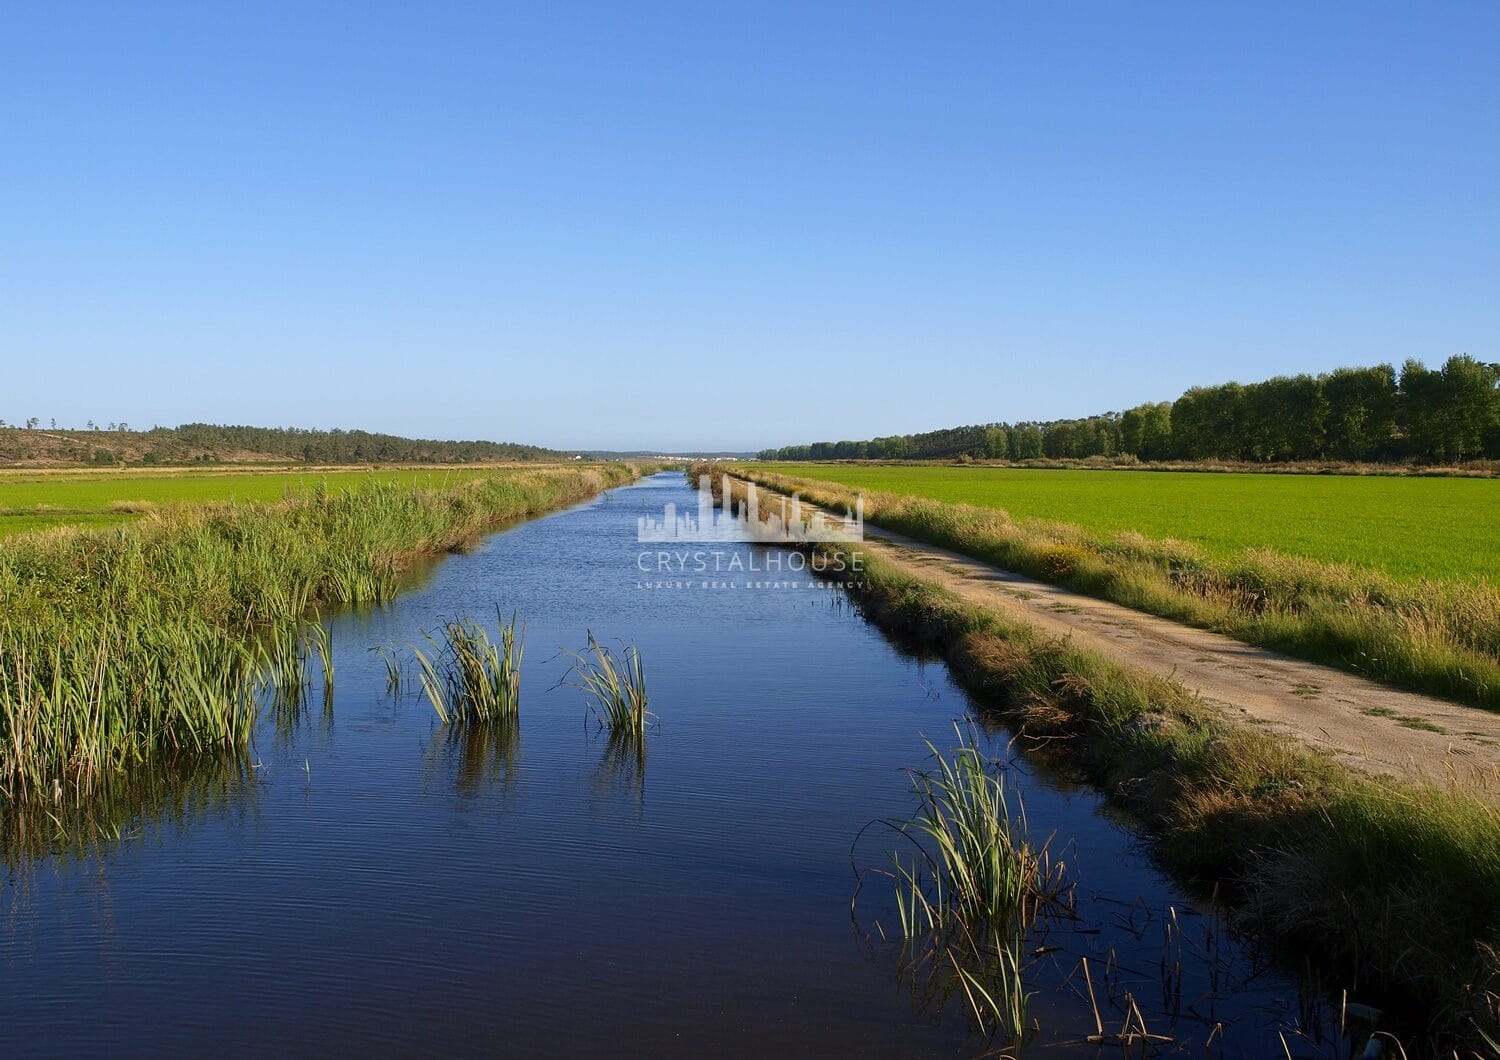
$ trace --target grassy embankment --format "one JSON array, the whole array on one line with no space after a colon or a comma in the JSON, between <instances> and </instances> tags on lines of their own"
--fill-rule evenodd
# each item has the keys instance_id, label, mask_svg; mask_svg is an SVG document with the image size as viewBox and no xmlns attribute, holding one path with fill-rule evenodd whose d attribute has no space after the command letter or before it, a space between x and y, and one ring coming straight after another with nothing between
<instances>
[{"instance_id":1,"label":"grassy embankment","mask_svg":"<svg viewBox=\"0 0 1500 1060\"><path fill-rule=\"evenodd\" d=\"M1299 490L1317 491L1336 479L1278 479L1236 484L1224 476L1190 476L1158 493L1167 477L1104 473L1076 483L987 481L988 469L827 468L852 480L848 484L750 471L752 480L831 506L853 505L854 491L869 482L892 482L907 493L864 491L866 521L908 536L1133 608L1312 660L1332 664L1381 681L1490 709L1500 708L1500 550L1494 546L1500 484L1481 480L1353 479L1368 487L1445 491L1445 498L1406 498L1418 507L1381 514L1390 497L1376 493L1338 519L1312 494L1279 499L1272 495L1295 481ZM1018 516L1004 509L910 495L923 490L995 504L1007 498L1091 522L1089 526ZM1243 546L1246 540L1287 541L1303 555ZM1147 537L1133 527L1200 537L1207 543ZM1428 532L1407 536L1392 523L1428 519ZM1366 567L1318 559L1331 553L1359 555ZM1421 557L1417 572L1401 564L1403 542ZM962 469L963 479L933 474Z\"/></svg>"},{"instance_id":2,"label":"grassy embankment","mask_svg":"<svg viewBox=\"0 0 1500 1060\"><path fill-rule=\"evenodd\" d=\"M47 827L47 816L21 813L26 805L47 807L54 820L132 766L172 763L201 754L242 749L248 744L265 684L301 679L302 625L312 606L381 603L396 593L401 572L420 556L452 549L502 521L550 510L631 478L636 469L618 464L493 471L436 490L377 481L343 492L315 486L309 494L271 504L252 503L183 507L153 513L132 525L99 532L65 528L9 538L0 548L0 805L10 845L21 827Z\"/></svg>"},{"instance_id":3,"label":"grassy embankment","mask_svg":"<svg viewBox=\"0 0 1500 1060\"><path fill-rule=\"evenodd\" d=\"M960 682L1003 715L1032 747L1064 758L1147 825L1166 864L1195 879L1227 882L1247 926L1317 956L1361 998L1392 1006L1434 1039L1472 1039L1472 1029L1500 1030L1495 993L1500 984L1500 815L1490 803L1453 792L1361 776L1271 735L1224 720L1171 682L1125 671L1102 657L1065 646L898 574L866 555L866 588L856 596L865 612L882 624L943 650Z\"/></svg>"},{"instance_id":4,"label":"grassy embankment","mask_svg":"<svg viewBox=\"0 0 1500 1060\"><path fill-rule=\"evenodd\" d=\"M1462 792L1358 774L1281 737L1226 719L1172 681L1125 668L908 575L865 547L859 587L852 590L864 613L879 625L941 652L959 681L1033 750L1077 771L1136 817L1152 836L1162 861L1189 879L1224 885L1244 924L1311 957L1359 999L1395 1008L1432 1049L1500 1035L1500 807Z\"/></svg>"}]
</instances>

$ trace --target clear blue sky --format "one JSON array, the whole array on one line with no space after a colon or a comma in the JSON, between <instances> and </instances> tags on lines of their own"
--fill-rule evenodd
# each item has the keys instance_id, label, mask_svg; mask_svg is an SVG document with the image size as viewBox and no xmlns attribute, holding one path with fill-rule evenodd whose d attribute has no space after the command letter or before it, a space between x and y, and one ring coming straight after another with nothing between
<instances>
[{"instance_id":1,"label":"clear blue sky","mask_svg":"<svg viewBox=\"0 0 1500 1060\"><path fill-rule=\"evenodd\" d=\"M207 3L172 4L7 3L0 13L0 418L174 425L186 421L348 427L572 447L745 448L991 421L1082 415L1175 396L1190 385L1462 352L1500 361L1500 3L1077 4Z\"/></svg>"}]
</instances>

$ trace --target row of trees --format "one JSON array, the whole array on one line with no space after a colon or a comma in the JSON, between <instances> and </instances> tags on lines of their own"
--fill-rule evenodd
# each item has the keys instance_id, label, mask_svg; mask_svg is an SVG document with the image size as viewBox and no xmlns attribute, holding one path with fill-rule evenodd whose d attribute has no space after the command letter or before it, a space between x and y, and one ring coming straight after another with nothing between
<instances>
[{"instance_id":1,"label":"row of trees","mask_svg":"<svg viewBox=\"0 0 1500 1060\"><path fill-rule=\"evenodd\" d=\"M560 455L551 450L529 445L472 440L458 441L415 439L358 430L279 428L202 424L183 425L170 432L162 427L147 433L168 435L181 446L210 453L246 452L322 464L404 462L458 463L492 461L521 461L555 459Z\"/></svg>"},{"instance_id":2,"label":"row of trees","mask_svg":"<svg viewBox=\"0 0 1500 1060\"><path fill-rule=\"evenodd\" d=\"M510 443L414 439L363 431L272 428L194 423L174 428L157 427L144 431L132 431L125 423L111 424L107 435L90 424L89 430L37 431L34 418L23 427L0 424L0 461L38 460L107 464L121 463L168 464L269 460L332 464L388 463L458 463L560 459L562 454L540 447Z\"/></svg>"},{"instance_id":3,"label":"row of trees","mask_svg":"<svg viewBox=\"0 0 1500 1060\"><path fill-rule=\"evenodd\" d=\"M1131 455L1143 460L1235 460L1265 462L1308 460L1459 462L1478 457L1500 459L1500 367L1460 354L1435 370L1409 359L1398 374L1391 365L1340 369L1318 376L1277 377L1258 383L1191 388L1174 402L1149 403L1117 413L1050 422L994 423L859 441L822 442L763 451L760 458L772 460L991 458L1013 460Z\"/></svg>"}]
</instances>

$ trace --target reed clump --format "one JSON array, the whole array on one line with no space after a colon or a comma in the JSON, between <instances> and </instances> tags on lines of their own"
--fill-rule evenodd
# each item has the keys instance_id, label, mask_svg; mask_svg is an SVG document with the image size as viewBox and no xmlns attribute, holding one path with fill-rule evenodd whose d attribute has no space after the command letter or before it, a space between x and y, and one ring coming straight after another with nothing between
<instances>
[{"instance_id":1,"label":"reed clump","mask_svg":"<svg viewBox=\"0 0 1500 1060\"><path fill-rule=\"evenodd\" d=\"M433 650L430 655L419 648L413 650L421 686L442 723L463 726L517 719L519 712L521 668L524 648L524 633L515 614L507 621L497 606L498 642L491 639L485 628L472 620L458 617L444 623L437 636L427 632L426 637Z\"/></svg>"},{"instance_id":2,"label":"reed clump","mask_svg":"<svg viewBox=\"0 0 1500 1060\"><path fill-rule=\"evenodd\" d=\"M634 645L626 645L618 652L600 643L590 631L586 651L570 653L574 661L563 681L585 692L596 718L611 734L639 740L643 738L650 713L647 709L648 697L642 655Z\"/></svg>"},{"instance_id":3,"label":"reed clump","mask_svg":"<svg viewBox=\"0 0 1500 1060\"><path fill-rule=\"evenodd\" d=\"M916 837L922 849L916 868L903 876L916 880L925 868L934 883L935 901L923 901L902 924L925 932L954 924L997 925L1005 929L1030 923L1041 904L1056 902L1065 866L1051 861L1045 844L1035 849L1030 841L1023 807L1011 813L1003 774L982 754L974 735L955 726L960 743L947 757L929 740L924 740L935 766L911 774L919 805L916 815L898 827L902 833Z\"/></svg>"},{"instance_id":4,"label":"reed clump","mask_svg":"<svg viewBox=\"0 0 1500 1060\"><path fill-rule=\"evenodd\" d=\"M1022 981L1022 953L1027 931L1043 908L1066 908L1065 866L1049 858L1046 843L1034 848L1029 839L1024 810L1010 811L1003 774L983 756L974 735L955 726L960 744L947 757L925 739L934 766L911 774L919 808L910 820L890 824L916 846L917 853L905 861L897 854L891 871L901 932L908 945L907 970L914 977L940 980L928 987L947 994L941 983L954 983L982 1031L1017 1041L1024 1031L1028 996Z\"/></svg>"},{"instance_id":5,"label":"reed clump","mask_svg":"<svg viewBox=\"0 0 1500 1060\"><path fill-rule=\"evenodd\" d=\"M1001 510L879 492L863 493L865 520L913 538L1126 606L1312 660L1331 664L1387 683L1500 711L1500 590L1490 585L1427 580L1405 582L1375 571L1305 559L1266 549L1250 549L1230 558L1215 558L1192 544L1175 540L1154 540L1133 532L1104 533L1036 519L1015 520ZM853 505L848 489L820 481L752 472L744 477L770 488L798 494L827 508Z\"/></svg>"},{"instance_id":6,"label":"reed clump","mask_svg":"<svg viewBox=\"0 0 1500 1060\"><path fill-rule=\"evenodd\" d=\"M106 776L150 761L158 766L181 756L247 747L257 714L257 691L267 682L278 688L302 687L308 649L332 670L327 644L299 636L309 607L383 604L396 593L402 572L421 556L440 552L510 519L546 511L633 477L635 467L605 464L584 470L572 467L502 469L449 486L415 488L374 481L356 490L320 490L275 504L235 504L157 509L132 524L96 532L64 528L11 536L0 547L0 800L82 798Z\"/></svg>"}]
</instances>

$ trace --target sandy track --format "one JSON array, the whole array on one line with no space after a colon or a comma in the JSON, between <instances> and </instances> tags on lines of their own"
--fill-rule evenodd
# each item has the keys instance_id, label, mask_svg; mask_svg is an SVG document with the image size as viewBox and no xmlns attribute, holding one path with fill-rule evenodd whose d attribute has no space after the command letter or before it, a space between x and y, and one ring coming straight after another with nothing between
<instances>
[{"instance_id":1,"label":"sandy track","mask_svg":"<svg viewBox=\"0 0 1500 1060\"><path fill-rule=\"evenodd\" d=\"M1357 769L1448 782L1500 796L1500 715L1379 684L1346 672L1251 646L1222 635L1186 626L1022 576L867 524L865 547L970 601L988 606L1126 665L1169 677L1230 714L1285 732Z\"/></svg>"}]
</instances>

